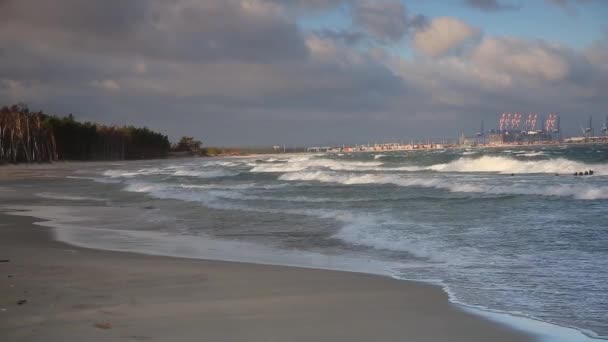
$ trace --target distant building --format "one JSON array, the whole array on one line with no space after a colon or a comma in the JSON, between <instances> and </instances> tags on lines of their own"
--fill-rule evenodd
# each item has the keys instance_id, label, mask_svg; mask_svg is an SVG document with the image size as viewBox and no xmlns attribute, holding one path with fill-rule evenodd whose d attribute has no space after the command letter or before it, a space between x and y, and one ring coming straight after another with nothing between
<instances>
[{"instance_id":1,"label":"distant building","mask_svg":"<svg viewBox=\"0 0 608 342\"><path fill-rule=\"evenodd\" d=\"M501 133L493 133L488 136L488 143L491 145L500 145L504 143L504 135Z\"/></svg>"}]
</instances>

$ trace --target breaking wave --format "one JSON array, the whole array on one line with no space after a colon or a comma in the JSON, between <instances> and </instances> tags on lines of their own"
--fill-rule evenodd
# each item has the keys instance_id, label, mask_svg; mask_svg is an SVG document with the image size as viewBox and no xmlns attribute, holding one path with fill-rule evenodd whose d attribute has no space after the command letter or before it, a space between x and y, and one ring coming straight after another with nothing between
<instances>
[{"instance_id":1,"label":"breaking wave","mask_svg":"<svg viewBox=\"0 0 608 342\"><path fill-rule=\"evenodd\" d=\"M524 173L528 174L537 173L556 173L561 174L579 172L587 170L594 170L597 175L608 175L608 165L602 164L587 164L562 158L548 160L530 161L523 161L505 157L489 156L485 156L478 158L461 158L448 163L432 165L427 169L439 172L493 172L505 174L518 173Z\"/></svg>"},{"instance_id":2,"label":"breaking wave","mask_svg":"<svg viewBox=\"0 0 608 342\"><path fill-rule=\"evenodd\" d=\"M294 172L317 168L324 168L336 171L361 171L376 170L384 163L380 162L367 162L363 161L359 162L347 161L340 161L321 158L319 159L305 159L297 160L299 159L290 160L286 163L272 164L264 164L253 167L249 172L262 172L273 173Z\"/></svg>"},{"instance_id":3,"label":"breaking wave","mask_svg":"<svg viewBox=\"0 0 608 342\"><path fill-rule=\"evenodd\" d=\"M126 191L145 193L158 198L174 199L200 203L208 207L216 209L230 209L278 214L289 213L289 214L311 216L326 219L331 219L338 222L343 226L332 237L348 243L375 249L402 252L408 253L418 258L422 258L437 262L449 262L453 259L453 255L449 255L447 251L441 252L442 248L429 244L422 238L405 238L400 231L390 228L404 224L388 217L374 214L356 214L348 211L325 209L292 209L282 210L278 209L243 206L221 202L222 199L259 199L264 197L248 196L237 192L216 190L189 192L181 191L173 186L167 184L135 183L125 187ZM301 196L294 198L289 198L290 201L322 201L331 199L315 198Z\"/></svg>"},{"instance_id":4,"label":"breaking wave","mask_svg":"<svg viewBox=\"0 0 608 342\"><path fill-rule=\"evenodd\" d=\"M147 176L160 175L182 177L213 178L217 178L234 176L240 173L233 170L223 169L206 169L197 170L180 168L173 166L162 168L147 168L134 171L126 170L108 170L103 173L104 176L112 178L133 178L139 176Z\"/></svg>"},{"instance_id":5,"label":"breaking wave","mask_svg":"<svg viewBox=\"0 0 608 342\"><path fill-rule=\"evenodd\" d=\"M517 151L512 153L520 157L532 157L543 156L547 155L543 152L541 151L531 152L521 151Z\"/></svg>"},{"instance_id":6,"label":"breaking wave","mask_svg":"<svg viewBox=\"0 0 608 342\"><path fill-rule=\"evenodd\" d=\"M422 187L439 189L457 193L482 193L492 195L526 195L571 197L581 200L587 200L608 199L608 187L600 187L583 184L558 184L538 185L518 184L502 185L477 182L459 182L443 178L414 178L397 175L365 174L343 174L324 171L286 173L278 178L281 180L288 181L315 181L327 183L335 183L347 185L376 184L390 184L405 187Z\"/></svg>"},{"instance_id":7,"label":"breaking wave","mask_svg":"<svg viewBox=\"0 0 608 342\"><path fill-rule=\"evenodd\" d=\"M223 169L218 170L180 170L176 171L171 175L176 176L192 177L203 178L215 178L228 177L238 175L238 172L231 171Z\"/></svg>"},{"instance_id":8,"label":"breaking wave","mask_svg":"<svg viewBox=\"0 0 608 342\"><path fill-rule=\"evenodd\" d=\"M58 200L75 201L104 201L107 199L92 197L82 196L78 196L62 194L46 192L41 192L43 193L37 193L36 196L41 198Z\"/></svg>"},{"instance_id":9,"label":"breaking wave","mask_svg":"<svg viewBox=\"0 0 608 342\"><path fill-rule=\"evenodd\" d=\"M426 239L422 236L407 236L403 234L403 229L398 229L398 225L403 225L403 223L392 222L383 217L358 215L360 216L351 218L333 237L353 245L366 247L381 250L404 252L418 258L426 259L434 262L451 264L456 262L460 265L471 261L479 252L473 248L468 248L464 247L457 250L449 250L444 246L440 246L428 239Z\"/></svg>"},{"instance_id":10,"label":"breaking wave","mask_svg":"<svg viewBox=\"0 0 608 342\"><path fill-rule=\"evenodd\" d=\"M93 181L97 183L112 184L116 184L121 182L119 180L111 179L100 177L91 177L71 176L66 176L66 178L71 179L76 179L89 180Z\"/></svg>"}]
</instances>

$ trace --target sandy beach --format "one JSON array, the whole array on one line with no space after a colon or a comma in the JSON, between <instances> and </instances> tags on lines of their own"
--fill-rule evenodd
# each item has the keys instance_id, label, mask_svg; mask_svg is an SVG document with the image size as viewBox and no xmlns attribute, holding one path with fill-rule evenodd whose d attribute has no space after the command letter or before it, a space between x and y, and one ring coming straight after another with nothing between
<instances>
[{"instance_id":1,"label":"sandy beach","mask_svg":"<svg viewBox=\"0 0 608 342\"><path fill-rule=\"evenodd\" d=\"M162 257L84 249L53 241L51 229L34 225L35 219L0 214L0 316L0 340L5 341L253 341L526 341L530 339L507 328L464 312L448 302L446 294L432 286L365 274Z\"/></svg>"}]
</instances>

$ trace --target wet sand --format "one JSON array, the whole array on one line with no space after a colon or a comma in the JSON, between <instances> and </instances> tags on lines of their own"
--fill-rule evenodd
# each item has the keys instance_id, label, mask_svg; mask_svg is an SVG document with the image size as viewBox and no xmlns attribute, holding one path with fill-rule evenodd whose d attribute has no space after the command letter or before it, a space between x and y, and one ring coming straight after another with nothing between
<instances>
[{"instance_id":1,"label":"wet sand","mask_svg":"<svg viewBox=\"0 0 608 342\"><path fill-rule=\"evenodd\" d=\"M79 248L52 240L52 229L35 225L33 218L0 214L0 260L9 260L0 264L0 341L287 341L527 341L531 339L508 328L464 312L448 301L445 293L433 286L365 274L153 256Z\"/></svg>"}]
</instances>

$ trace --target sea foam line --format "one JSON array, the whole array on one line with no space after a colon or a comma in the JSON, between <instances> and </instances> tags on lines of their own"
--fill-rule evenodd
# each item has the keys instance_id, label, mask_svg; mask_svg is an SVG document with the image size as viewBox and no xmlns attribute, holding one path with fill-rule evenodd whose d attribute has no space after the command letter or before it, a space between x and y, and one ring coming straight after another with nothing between
<instances>
[{"instance_id":1,"label":"sea foam line","mask_svg":"<svg viewBox=\"0 0 608 342\"><path fill-rule=\"evenodd\" d=\"M460 158L451 162L429 166L427 169L439 172L492 172L506 174L525 174L542 173L559 174L579 172L590 170L594 170L597 175L608 175L608 165L604 164L587 164L562 158L551 159L547 160L525 161L505 157L491 156L483 156L479 158Z\"/></svg>"},{"instance_id":2,"label":"sea foam line","mask_svg":"<svg viewBox=\"0 0 608 342\"><path fill-rule=\"evenodd\" d=\"M165 233L143 231L96 229L83 228L67 207L12 206L4 207L9 215L35 217L46 221L33 223L53 229L57 240L76 246L111 251L136 252L143 254L193 258L234 262L245 262L255 264L284 266L341 271L359 272L391 277L397 279L439 285L448 295L449 301L461 306L466 311L506 325L539 338L542 342L593 342L598 340L584 334L578 330L525 317L490 310L461 303L441 281L426 281L418 279L408 279L397 277L393 271L402 267L402 263L334 256L329 256L314 252L284 251L269 248L261 245L243 242L180 235L170 236ZM126 240L140 243L122 243Z\"/></svg>"},{"instance_id":3,"label":"sea foam line","mask_svg":"<svg viewBox=\"0 0 608 342\"><path fill-rule=\"evenodd\" d=\"M528 195L571 197L581 200L587 200L608 199L608 187L604 187L585 184L555 184L544 186L518 185L495 185L460 181L451 179L430 177L426 178L414 178L401 175L371 174L349 174L321 171L305 171L282 174L278 179L286 181L315 181L327 183L335 183L347 185L378 184L390 184L405 187L421 187L434 188L461 193L482 193L494 195Z\"/></svg>"}]
</instances>

